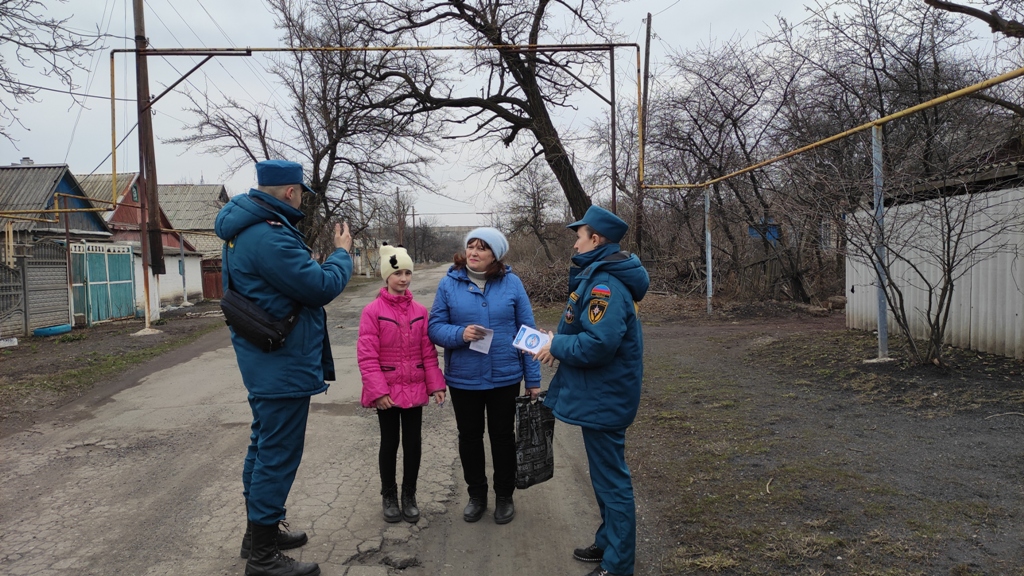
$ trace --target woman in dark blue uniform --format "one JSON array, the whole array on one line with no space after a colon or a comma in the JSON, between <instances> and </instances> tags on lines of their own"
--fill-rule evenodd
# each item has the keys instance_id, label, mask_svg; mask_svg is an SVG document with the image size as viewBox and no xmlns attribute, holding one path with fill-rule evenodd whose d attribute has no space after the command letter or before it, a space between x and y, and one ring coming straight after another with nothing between
<instances>
[{"instance_id":1,"label":"woman in dark blue uniform","mask_svg":"<svg viewBox=\"0 0 1024 576\"><path fill-rule=\"evenodd\" d=\"M636 307L649 287L649 277L637 256L620 251L619 243L629 226L612 213L593 205L581 220L569 225L577 234L569 285L570 291L563 316L550 343L538 352L537 359L549 365L560 362L549 388L545 402L559 420L581 427L593 486L603 520L592 545L574 550L574 558L586 562L601 562L588 576L626 576L634 573L636 524L635 505L630 473L625 461L625 431L634 420L639 405L643 368L643 337Z\"/></svg>"}]
</instances>

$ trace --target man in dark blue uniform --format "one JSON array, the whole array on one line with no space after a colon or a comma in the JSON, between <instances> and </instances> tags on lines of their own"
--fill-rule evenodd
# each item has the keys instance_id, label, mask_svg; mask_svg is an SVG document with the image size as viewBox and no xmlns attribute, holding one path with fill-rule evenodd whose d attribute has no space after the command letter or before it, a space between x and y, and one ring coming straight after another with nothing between
<instances>
[{"instance_id":1,"label":"man in dark blue uniform","mask_svg":"<svg viewBox=\"0 0 1024 576\"><path fill-rule=\"evenodd\" d=\"M574 268L570 269L568 301L555 335L535 357L550 366L557 359L560 363L548 390L545 403L559 420L581 427L593 487L603 520L592 545L574 550L574 558L586 562L601 562L588 576L626 576L634 573L636 528L635 504L630 473L625 461L625 431L634 420L639 405L643 368L643 339L637 304L645 296L650 278L637 256L620 251L619 243L629 226L613 213L593 205L582 219L567 226L576 231Z\"/></svg>"},{"instance_id":2,"label":"man in dark blue uniform","mask_svg":"<svg viewBox=\"0 0 1024 576\"><path fill-rule=\"evenodd\" d=\"M326 327L324 306L339 295L351 277L351 238L347 224L334 226L335 251L321 264L314 260L302 234L295 226L304 215L300 208L302 191L313 192L304 184L301 164L281 160L270 160L256 163L257 188L233 198L218 214L214 230L226 242L223 251L223 284L252 301L274 318L283 318L298 311L298 320L282 347L267 353L231 329L233 345L253 416L249 446L243 467L243 494L246 500L247 526L240 555L247 558L245 576L317 576L321 573L317 563L299 562L281 554L279 550L300 547L308 541L305 532L291 532L280 529L285 517L285 503L301 459L311 396L327 390L326 380L334 380L334 365Z\"/></svg>"}]
</instances>

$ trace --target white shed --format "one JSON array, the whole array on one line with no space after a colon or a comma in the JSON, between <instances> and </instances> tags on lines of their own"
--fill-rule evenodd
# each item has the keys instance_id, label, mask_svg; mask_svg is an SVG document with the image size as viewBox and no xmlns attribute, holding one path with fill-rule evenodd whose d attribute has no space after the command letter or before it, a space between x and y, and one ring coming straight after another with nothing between
<instances>
[{"instance_id":1,"label":"white shed","mask_svg":"<svg viewBox=\"0 0 1024 576\"><path fill-rule=\"evenodd\" d=\"M1024 232L1018 226L1008 230L999 227L999 234L986 243L990 248L975 252L966 266L970 268L963 277L955 281L945 341L949 345L1024 359ZM895 261L891 266L891 275L904 294L912 331L916 337L926 338L928 329L923 313L929 306L928 293L917 279L921 276L936 281L942 272L928 253L938 238L929 238L927 227L902 226L921 217L938 199L886 209L887 230L890 223L909 238L900 253L906 261ZM876 273L871 263L851 253L846 261L847 326L854 329L877 330ZM981 207L965 218L969 231L977 232L972 238L985 237L982 231L993 230L992 222L1001 220L1017 224L1024 223L1024 187L974 194L973 202ZM890 332L897 329L891 311L889 315ZM855 218L871 218L868 214L860 213Z\"/></svg>"}]
</instances>

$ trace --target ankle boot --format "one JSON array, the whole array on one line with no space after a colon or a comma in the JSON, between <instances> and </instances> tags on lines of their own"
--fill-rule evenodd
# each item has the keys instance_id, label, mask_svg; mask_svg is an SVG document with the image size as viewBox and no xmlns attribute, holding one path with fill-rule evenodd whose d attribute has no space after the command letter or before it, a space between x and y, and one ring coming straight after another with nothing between
<instances>
[{"instance_id":1,"label":"ankle boot","mask_svg":"<svg viewBox=\"0 0 1024 576\"><path fill-rule=\"evenodd\" d=\"M403 486L401 497L402 518L407 522L412 523L416 523L420 517L420 513L418 509L415 494L415 489L408 489Z\"/></svg>"},{"instance_id":2,"label":"ankle boot","mask_svg":"<svg viewBox=\"0 0 1024 576\"><path fill-rule=\"evenodd\" d=\"M495 505L494 518L496 524L506 524L512 521L515 515L515 509L512 496L498 496L495 500Z\"/></svg>"},{"instance_id":3,"label":"ankle boot","mask_svg":"<svg viewBox=\"0 0 1024 576\"><path fill-rule=\"evenodd\" d=\"M486 496L479 497L471 496L467 505L464 510L464 520L471 523L478 521L482 518L487 506L487 500Z\"/></svg>"},{"instance_id":4,"label":"ankle boot","mask_svg":"<svg viewBox=\"0 0 1024 576\"><path fill-rule=\"evenodd\" d=\"M305 532L301 531L291 531L283 530L279 528L277 532L277 545L279 550L288 550L300 547L304 545L308 542L308 538ZM247 526L241 546L240 557L244 559L249 557L251 546L251 522L247 521ZM284 521L280 521L279 526L288 529L288 523Z\"/></svg>"},{"instance_id":5,"label":"ankle boot","mask_svg":"<svg viewBox=\"0 0 1024 576\"><path fill-rule=\"evenodd\" d=\"M297 561L282 554L277 545L277 535L279 528L277 524L269 525L251 524L251 545L250 554L244 572L245 576L320 576L321 572L317 564Z\"/></svg>"},{"instance_id":6,"label":"ankle boot","mask_svg":"<svg viewBox=\"0 0 1024 576\"><path fill-rule=\"evenodd\" d=\"M398 501L397 485L394 485L382 491L382 499L383 517L386 522L393 523L400 521L402 518L402 513L399 508Z\"/></svg>"}]
</instances>

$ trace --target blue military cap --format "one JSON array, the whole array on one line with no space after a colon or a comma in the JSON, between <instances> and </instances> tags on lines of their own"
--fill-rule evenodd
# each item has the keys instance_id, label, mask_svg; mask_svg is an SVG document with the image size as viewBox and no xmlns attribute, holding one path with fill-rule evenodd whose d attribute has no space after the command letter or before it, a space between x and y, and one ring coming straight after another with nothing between
<instances>
[{"instance_id":1,"label":"blue military cap","mask_svg":"<svg viewBox=\"0 0 1024 576\"><path fill-rule=\"evenodd\" d=\"M582 219L572 223L566 227L575 230L583 225L587 225L596 233L606 238L609 242L618 243L623 237L628 229L628 224L620 218L611 212L593 204L587 211Z\"/></svg>"},{"instance_id":2,"label":"blue military cap","mask_svg":"<svg viewBox=\"0 0 1024 576\"><path fill-rule=\"evenodd\" d=\"M256 163L257 183L261 186L274 186L293 185L298 184L307 192L315 194L314 190L304 183L302 166L298 163L284 160L267 160Z\"/></svg>"}]
</instances>

